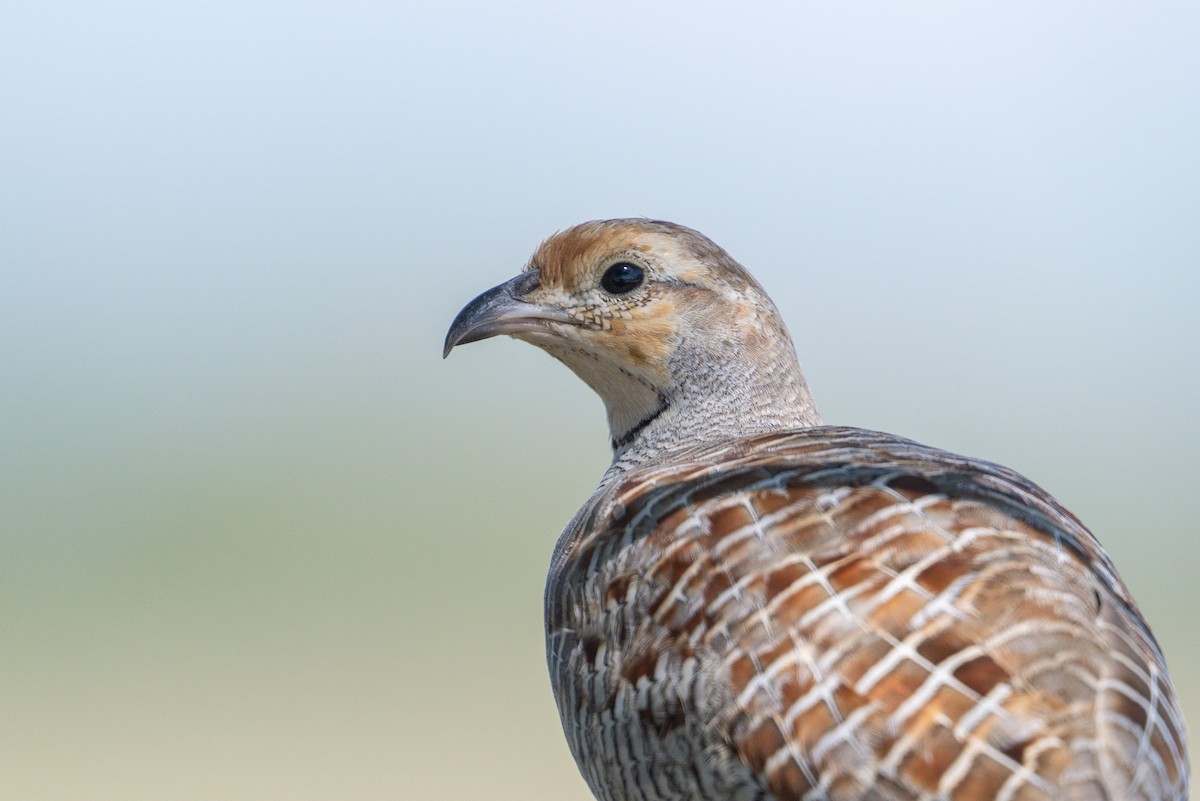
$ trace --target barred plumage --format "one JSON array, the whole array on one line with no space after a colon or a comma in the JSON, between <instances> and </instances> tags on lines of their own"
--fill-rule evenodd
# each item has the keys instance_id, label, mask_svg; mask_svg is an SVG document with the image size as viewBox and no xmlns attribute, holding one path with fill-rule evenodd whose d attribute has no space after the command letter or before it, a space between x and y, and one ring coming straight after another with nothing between
<instances>
[{"instance_id":1,"label":"barred plumage","mask_svg":"<svg viewBox=\"0 0 1200 801\"><path fill-rule=\"evenodd\" d=\"M548 653L555 690L570 745L598 798L963 799L1157 799L1182 797L1185 778L1183 728L1160 651L1093 535L1043 491L1011 471L866 430L820 427L744 440L684 455L670 464L635 471L598 497L566 533L552 568L547 595Z\"/></svg>"},{"instance_id":2,"label":"barred plumage","mask_svg":"<svg viewBox=\"0 0 1200 801\"><path fill-rule=\"evenodd\" d=\"M577 227L548 241L522 276L471 303L452 327L446 346L502 332L530 340L565 361L606 398L613 435L615 464L558 541L546 590L547 651L553 688L570 747L592 792L603 801L681 801L757 799L848 801L1094 799L1162 801L1187 798L1185 727L1160 649L1108 557L1090 531L1039 487L1010 470L877 432L820 425L782 323L755 281L715 245L689 229L646 221L614 221ZM646 273L646 292L635 301L594 291L595 282L614 264Z\"/></svg>"}]
</instances>

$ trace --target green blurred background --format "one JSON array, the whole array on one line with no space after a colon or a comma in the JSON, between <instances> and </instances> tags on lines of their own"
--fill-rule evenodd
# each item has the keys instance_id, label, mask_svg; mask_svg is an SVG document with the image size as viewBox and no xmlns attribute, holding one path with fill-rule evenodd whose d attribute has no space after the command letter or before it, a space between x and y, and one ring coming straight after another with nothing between
<instances>
[{"instance_id":1,"label":"green blurred background","mask_svg":"<svg viewBox=\"0 0 1200 801\"><path fill-rule=\"evenodd\" d=\"M469 346L440 361L441 339L455 312L476 293L514 274L543 236L584 219L639 214L673 219L705 231L758 274L785 313L826 420L890 430L1019 468L1071 506L1106 544L1159 634L1192 722L1200 719L1196 509L1200 332L1200 7L1193 3L647 4L500 3L17 2L0 14L0 799L588 799L562 740L543 665L541 584L556 535L608 462L601 404L570 373L532 348L505 340Z\"/></svg>"}]
</instances>

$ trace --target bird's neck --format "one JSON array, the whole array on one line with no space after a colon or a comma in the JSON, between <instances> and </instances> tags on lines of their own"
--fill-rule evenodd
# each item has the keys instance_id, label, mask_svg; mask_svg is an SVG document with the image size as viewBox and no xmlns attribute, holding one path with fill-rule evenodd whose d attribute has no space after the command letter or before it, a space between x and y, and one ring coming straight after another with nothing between
<instances>
[{"instance_id":1,"label":"bird's neck","mask_svg":"<svg viewBox=\"0 0 1200 801\"><path fill-rule=\"evenodd\" d=\"M683 344L672 357L671 375L677 377L670 385L651 393L641 386L639 403L623 403L620 414L614 415L614 406L606 396L614 458L609 474L622 473L643 464L661 461L698 446L759 434L821 425L821 421L789 340L783 340L750 354L733 349L715 364L712 353L693 353Z\"/></svg>"}]
</instances>

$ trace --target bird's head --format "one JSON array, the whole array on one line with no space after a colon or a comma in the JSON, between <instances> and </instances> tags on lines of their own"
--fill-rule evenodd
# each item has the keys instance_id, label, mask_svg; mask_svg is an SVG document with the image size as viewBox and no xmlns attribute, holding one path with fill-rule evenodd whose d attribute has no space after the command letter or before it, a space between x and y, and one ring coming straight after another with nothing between
<instances>
[{"instance_id":1,"label":"bird's head","mask_svg":"<svg viewBox=\"0 0 1200 801\"><path fill-rule=\"evenodd\" d=\"M787 331L774 305L753 277L716 244L696 231L671 223L638 218L582 223L545 240L519 275L473 299L456 317L446 337L444 356L455 346L502 334L533 343L566 364L601 396L606 406L613 445L618 455L640 438L649 438L657 453L699 441L738 436L773 427L811 425L818 422Z\"/></svg>"}]
</instances>

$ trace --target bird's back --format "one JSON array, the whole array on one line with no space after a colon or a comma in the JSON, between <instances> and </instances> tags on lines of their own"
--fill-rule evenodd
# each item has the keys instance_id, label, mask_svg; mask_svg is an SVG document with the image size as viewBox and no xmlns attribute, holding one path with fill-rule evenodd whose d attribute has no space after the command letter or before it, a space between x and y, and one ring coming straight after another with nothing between
<instances>
[{"instance_id":1,"label":"bird's back","mask_svg":"<svg viewBox=\"0 0 1200 801\"><path fill-rule=\"evenodd\" d=\"M1038 487L1012 471L883 434L850 428L821 427L748 438L695 451L608 480L562 535L547 586L548 659L558 705L569 744L593 792L604 801L731 799L956 799L1185 799L1187 778L1183 723L1160 650L1105 553L1083 525Z\"/></svg>"}]
</instances>

